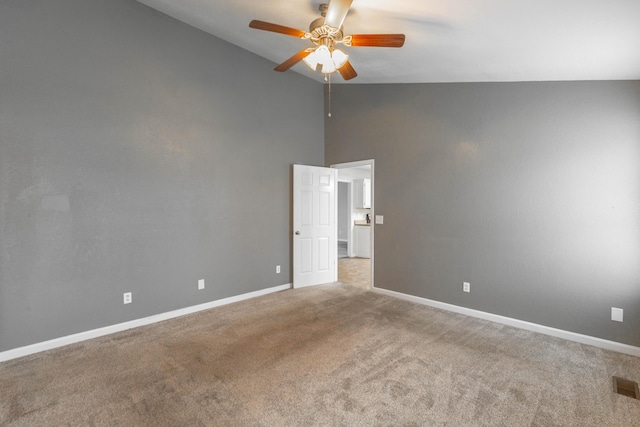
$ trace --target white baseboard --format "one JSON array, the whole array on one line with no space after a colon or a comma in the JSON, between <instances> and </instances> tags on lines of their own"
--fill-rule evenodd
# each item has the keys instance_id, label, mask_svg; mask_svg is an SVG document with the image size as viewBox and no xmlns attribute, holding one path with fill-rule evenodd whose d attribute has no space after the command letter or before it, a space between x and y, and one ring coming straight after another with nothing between
<instances>
[{"instance_id":1,"label":"white baseboard","mask_svg":"<svg viewBox=\"0 0 640 427\"><path fill-rule=\"evenodd\" d=\"M92 330L78 333L2 352L0 352L0 362L2 362L21 357L83 341L159 322L213 308L249 299L292 288L290 283L269 288L201 304L151 316Z\"/></svg>"},{"instance_id":2,"label":"white baseboard","mask_svg":"<svg viewBox=\"0 0 640 427\"><path fill-rule=\"evenodd\" d=\"M533 323L477 310L410 295L394 291L373 287L372 291L385 295L412 302L465 315L490 321L514 327L575 342L634 356L640 357L640 347L633 346L617 342L580 334Z\"/></svg>"}]
</instances>

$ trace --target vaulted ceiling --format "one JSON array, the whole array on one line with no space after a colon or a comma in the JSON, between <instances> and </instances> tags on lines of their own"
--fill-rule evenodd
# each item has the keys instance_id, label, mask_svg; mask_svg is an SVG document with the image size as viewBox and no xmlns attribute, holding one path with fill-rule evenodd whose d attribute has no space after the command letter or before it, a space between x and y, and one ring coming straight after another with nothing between
<instances>
[{"instance_id":1,"label":"vaulted ceiling","mask_svg":"<svg viewBox=\"0 0 640 427\"><path fill-rule=\"evenodd\" d=\"M384 83L589 80L640 80L640 0L354 0L344 24L344 34L381 33L406 33L406 43L401 49L389 48L353 47L344 49L359 75L349 83ZM310 22L319 17L318 7L329 0L279 0L267 1L245 0L137 0L142 3L274 62L274 67L305 47L311 46L310 41L275 33L251 29L248 25L253 18L307 31ZM322 74L309 70L302 61L287 72L298 72L322 82ZM343 83L341 77L335 73L333 83Z\"/></svg>"}]
</instances>

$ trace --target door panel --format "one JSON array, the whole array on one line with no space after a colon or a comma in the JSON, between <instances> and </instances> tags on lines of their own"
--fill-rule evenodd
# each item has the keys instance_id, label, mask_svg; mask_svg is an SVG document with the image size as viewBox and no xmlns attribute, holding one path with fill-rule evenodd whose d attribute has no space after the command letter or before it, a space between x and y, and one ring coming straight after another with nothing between
<instances>
[{"instance_id":1,"label":"door panel","mask_svg":"<svg viewBox=\"0 0 640 427\"><path fill-rule=\"evenodd\" d=\"M313 210L313 192L309 191L301 191L301 206L302 210L301 215L301 226L312 226L313 224L312 218Z\"/></svg>"},{"instance_id":2,"label":"door panel","mask_svg":"<svg viewBox=\"0 0 640 427\"><path fill-rule=\"evenodd\" d=\"M301 263L300 268L300 272L304 274L308 274L312 272L312 268L313 264L312 260L313 258L313 242L311 238L304 238L300 240L300 261Z\"/></svg>"},{"instance_id":3,"label":"door panel","mask_svg":"<svg viewBox=\"0 0 640 427\"><path fill-rule=\"evenodd\" d=\"M318 238L318 271L325 272L329 270L330 261L329 259L330 255L329 246L329 239L324 237Z\"/></svg>"},{"instance_id":4,"label":"door panel","mask_svg":"<svg viewBox=\"0 0 640 427\"><path fill-rule=\"evenodd\" d=\"M327 192L319 192L319 204L318 208L319 214L318 225L327 227L330 225L331 213L331 208L334 206L331 202L331 193Z\"/></svg>"}]
</instances>

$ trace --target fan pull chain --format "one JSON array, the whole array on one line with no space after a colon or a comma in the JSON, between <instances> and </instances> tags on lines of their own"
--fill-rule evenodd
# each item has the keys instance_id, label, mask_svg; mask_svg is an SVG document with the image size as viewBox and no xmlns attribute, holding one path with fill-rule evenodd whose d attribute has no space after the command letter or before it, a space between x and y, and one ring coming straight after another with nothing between
<instances>
[{"instance_id":1,"label":"fan pull chain","mask_svg":"<svg viewBox=\"0 0 640 427\"><path fill-rule=\"evenodd\" d=\"M331 74L325 74L325 81L328 81L328 117L332 117L331 110Z\"/></svg>"}]
</instances>

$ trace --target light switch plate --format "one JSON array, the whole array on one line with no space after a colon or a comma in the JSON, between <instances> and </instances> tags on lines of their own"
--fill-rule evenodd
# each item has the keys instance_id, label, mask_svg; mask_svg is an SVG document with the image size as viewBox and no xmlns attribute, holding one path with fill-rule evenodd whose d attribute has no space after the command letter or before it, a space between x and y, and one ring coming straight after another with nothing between
<instances>
[{"instance_id":1,"label":"light switch plate","mask_svg":"<svg viewBox=\"0 0 640 427\"><path fill-rule=\"evenodd\" d=\"M612 321L623 322L623 309L619 308L616 308L612 307L611 310L611 319Z\"/></svg>"},{"instance_id":2,"label":"light switch plate","mask_svg":"<svg viewBox=\"0 0 640 427\"><path fill-rule=\"evenodd\" d=\"M205 289L205 280L203 279L199 279L198 282L198 289L200 290Z\"/></svg>"},{"instance_id":3,"label":"light switch plate","mask_svg":"<svg viewBox=\"0 0 640 427\"><path fill-rule=\"evenodd\" d=\"M378 224L382 224L384 223L384 219L383 215L376 215L375 218L375 223Z\"/></svg>"}]
</instances>

